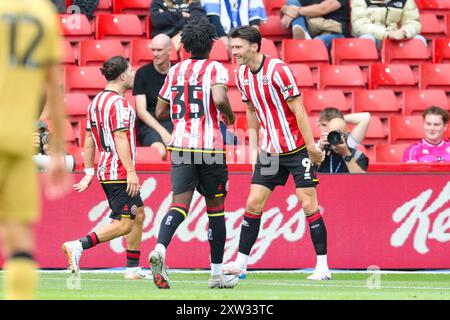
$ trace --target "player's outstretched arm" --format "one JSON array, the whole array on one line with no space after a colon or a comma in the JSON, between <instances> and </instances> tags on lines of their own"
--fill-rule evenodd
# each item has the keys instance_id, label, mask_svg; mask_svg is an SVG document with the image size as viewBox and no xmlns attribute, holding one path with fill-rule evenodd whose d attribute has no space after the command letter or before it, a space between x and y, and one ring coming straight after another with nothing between
<instances>
[{"instance_id":1,"label":"player's outstretched arm","mask_svg":"<svg viewBox=\"0 0 450 320\"><path fill-rule=\"evenodd\" d=\"M64 153L65 142L64 135L64 122L65 112L63 90L61 86L62 80L62 70L60 64L53 64L49 67L47 83L48 85L47 90L48 108L49 116L52 122L52 139L50 140L49 147L50 161L48 169L48 177L47 196L54 199L64 196L70 189L70 178L66 172Z\"/></svg>"},{"instance_id":2,"label":"player's outstretched arm","mask_svg":"<svg viewBox=\"0 0 450 320\"><path fill-rule=\"evenodd\" d=\"M213 101L219 111L222 113L224 122L228 125L230 125L234 124L235 120L235 116L231 108L231 107L227 94L227 87L224 85L216 85L212 87L212 95Z\"/></svg>"},{"instance_id":3,"label":"player's outstretched arm","mask_svg":"<svg viewBox=\"0 0 450 320\"><path fill-rule=\"evenodd\" d=\"M158 120L161 120L166 119L170 117L170 106L168 102L158 97L156 106L155 115Z\"/></svg>"},{"instance_id":4,"label":"player's outstretched arm","mask_svg":"<svg viewBox=\"0 0 450 320\"><path fill-rule=\"evenodd\" d=\"M322 150L318 148L314 140L312 130L309 123L307 115L300 96L298 96L291 99L287 100L288 105L291 111L295 114L298 126L304 139L308 152L310 159L313 163L318 165L323 161L325 154Z\"/></svg>"},{"instance_id":5,"label":"player's outstretched arm","mask_svg":"<svg viewBox=\"0 0 450 320\"><path fill-rule=\"evenodd\" d=\"M258 152L259 137L259 133L260 127L257 117L255 108L251 102L247 102L247 108L246 112L248 129L249 139L249 150L250 162L253 166L256 164Z\"/></svg>"},{"instance_id":6,"label":"player's outstretched arm","mask_svg":"<svg viewBox=\"0 0 450 320\"><path fill-rule=\"evenodd\" d=\"M95 154L95 143L93 139L92 134L89 130L86 133L84 149L84 164L85 170L84 168L85 175L79 183L73 185L74 189L78 192L82 192L88 188L92 182L93 178L95 174L94 164Z\"/></svg>"},{"instance_id":7,"label":"player's outstretched arm","mask_svg":"<svg viewBox=\"0 0 450 320\"><path fill-rule=\"evenodd\" d=\"M117 151L119 158L127 172L127 193L132 197L136 196L139 192L139 179L136 173L134 165L132 161L132 157L130 153L130 145L128 139L127 131L119 131L114 133L114 139L116 146Z\"/></svg>"},{"instance_id":8,"label":"player's outstretched arm","mask_svg":"<svg viewBox=\"0 0 450 320\"><path fill-rule=\"evenodd\" d=\"M360 113L355 113L344 115L344 120L347 122L355 125L351 132L351 135L355 141L359 144L363 141L370 123L370 118L371 116L369 112L362 112Z\"/></svg>"},{"instance_id":9,"label":"player's outstretched arm","mask_svg":"<svg viewBox=\"0 0 450 320\"><path fill-rule=\"evenodd\" d=\"M157 131L157 132L161 137L163 141L166 145L170 142L171 134L149 113L147 109L147 105L146 96L142 94L143 95L138 95L134 96L136 105L137 112L139 119L145 123L148 127L152 128Z\"/></svg>"}]
</instances>

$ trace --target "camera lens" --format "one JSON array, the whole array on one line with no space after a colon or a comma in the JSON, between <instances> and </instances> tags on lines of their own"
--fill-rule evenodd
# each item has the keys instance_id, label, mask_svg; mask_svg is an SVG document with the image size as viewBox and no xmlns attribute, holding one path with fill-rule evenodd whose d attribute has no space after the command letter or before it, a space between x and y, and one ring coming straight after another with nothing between
<instances>
[{"instance_id":1,"label":"camera lens","mask_svg":"<svg viewBox=\"0 0 450 320\"><path fill-rule=\"evenodd\" d=\"M338 145L342 143L342 137L340 132L338 131L332 131L328 133L327 140L331 145Z\"/></svg>"}]
</instances>

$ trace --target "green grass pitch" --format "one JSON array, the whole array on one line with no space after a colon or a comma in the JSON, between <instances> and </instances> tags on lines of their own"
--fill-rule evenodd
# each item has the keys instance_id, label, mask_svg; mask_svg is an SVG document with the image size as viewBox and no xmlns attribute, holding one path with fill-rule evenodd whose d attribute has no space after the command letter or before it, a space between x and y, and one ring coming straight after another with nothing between
<instances>
[{"instance_id":1,"label":"green grass pitch","mask_svg":"<svg viewBox=\"0 0 450 320\"><path fill-rule=\"evenodd\" d=\"M436 274L410 273L382 273L373 278L374 274L364 273L334 273L332 281L307 281L307 273L248 273L247 279L243 280L233 289L212 290L207 288L209 273L178 273L174 271L170 273L172 289L168 290L160 290L156 288L151 280L123 280L123 273L103 273L82 271L79 282L67 273L55 272L41 272L37 298L48 300L103 300L139 300L143 299L156 300L231 300L262 299L266 300L289 299L301 300L306 299L349 299L353 300L368 299L427 299L450 300L450 273ZM3 298L4 287L3 280L6 273L0 272L0 297Z\"/></svg>"}]
</instances>

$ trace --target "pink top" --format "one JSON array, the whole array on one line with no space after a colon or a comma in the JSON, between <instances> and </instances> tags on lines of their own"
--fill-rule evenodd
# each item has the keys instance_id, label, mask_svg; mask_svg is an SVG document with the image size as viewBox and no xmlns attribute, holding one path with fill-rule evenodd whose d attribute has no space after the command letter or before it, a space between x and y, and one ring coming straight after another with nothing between
<instances>
[{"instance_id":1,"label":"pink top","mask_svg":"<svg viewBox=\"0 0 450 320\"><path fill-rule=\"evenodd\" d=\"M422 141L412 145L406 148L403 155L402 162L450 162L450 142L444 140L440 143L436 145L429 143L423 138Z\"/></svg>"}]
</instances>

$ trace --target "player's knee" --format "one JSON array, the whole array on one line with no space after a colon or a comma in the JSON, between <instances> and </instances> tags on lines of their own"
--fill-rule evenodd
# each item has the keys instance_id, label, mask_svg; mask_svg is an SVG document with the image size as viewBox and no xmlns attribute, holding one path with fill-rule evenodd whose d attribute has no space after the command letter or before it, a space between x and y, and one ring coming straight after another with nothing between
<instances>
[{"instance_id":1,"label":"player's knee","mask_svg":"<svg viewBox=\"0 0 450 320\"><path fill-rule=\"evenodd\" d=\"M309 213L313 212L317 210L317 206L316 204L311 197L304 197L302 200L302 207L305 213Z\"/></svg>"},{"instance_id":2,"label":"player's knee","mask_svg":"<svg viewBox=\"0 0 450 320\"><path fill-rule=\"evenodd\" d=\"M263 209L263 198L259 197L256 195L250 195L247 201L246 208L248 211L255 212L261 212Z\"/></svg>"},{"instance_id":3,"label":"player's knee","mask_svg":"<svg viewBox=\"0 0 450 320\"><path fill-rule=\"evenodd\" d=\"M118 230L121 236L126 235L130 233L132 229L132 221L129 219L122 219L121 223L119 223Z\"/></svg>"},{"instance_id":4,"label":"player's knee","mask_svg":"<svg viewBox=\"0 0 450 320\"><path fill-rule=\"evenodd\" d=\"M137 212L136 213L135 219L135 223L142 224L143 224L145 217L145 216L143 208L138 208Z\"/></svg>"}]
</instances>

